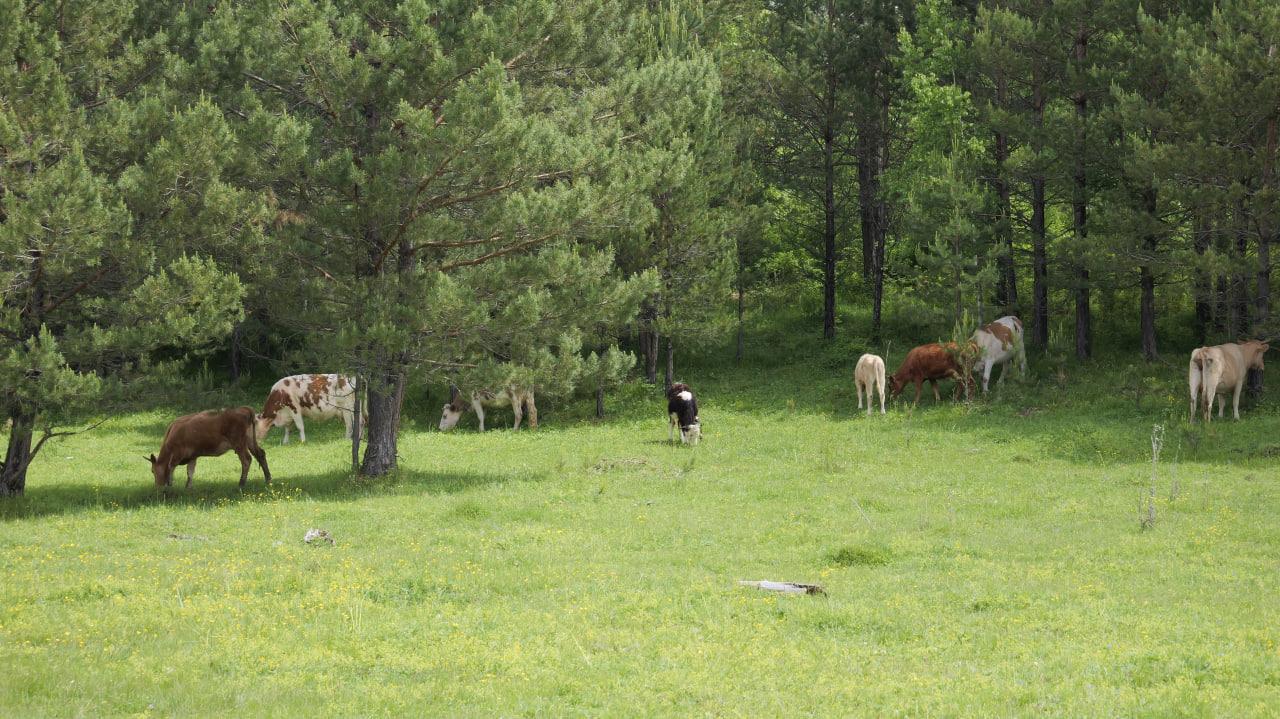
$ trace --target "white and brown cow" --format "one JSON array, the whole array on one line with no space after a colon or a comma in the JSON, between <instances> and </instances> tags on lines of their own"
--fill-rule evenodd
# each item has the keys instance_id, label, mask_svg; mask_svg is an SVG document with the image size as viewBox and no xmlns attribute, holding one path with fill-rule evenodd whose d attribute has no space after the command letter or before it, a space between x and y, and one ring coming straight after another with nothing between
<instances>
[{"instance_id":1,"label":"white and brown cow","mask_svg":"<svg viewBox=\"0 0 1280 719\"><path fill-rule=\"evenodd\" d=\"M479 431L485 431L485 406L494 407L511 406L514 416L514 429L519 430L524 412L523 408L527 406L529 428L537 429L538 417L533 390L520 387L513 384L497 390L478 390L471 392L471 406L479 419ZM443 408L439 428L442 432L454 428L467 409L457 385L450 385L450 400Z\"/></svg>"},{"instance_id":2,"label":"white and brown cow","mask_svg":"<svg viewBox=\"0 0 1280 719\"><path fill-rule=\"evenodd\" d=\"M279 426L285 427L282 443L288 443L290 421L296 426L302 442L306 442L303 418L322 419L341 417L345 423L347 439L351 437L355 418L356 390L355 380L349 376L334 374L300 374L282 378L273 385L262 411L257 420L258 439L263 440L272 427ZM367 420L367 410L362 410L362 420Z\"/></svg>"},{"instance_id":3,"label":"white and brown cow","mask_svg":"<svg viewBox=\"0 0 1280 719\"><path fill-rule=\"evenodd\" d=\"M1240 343L1232 343L1198 348L1192 352L1189 367L1190 417L1194 423L1198 400L1203 400L1204 422L1210 422L1213 399L1217 397L1219 417L1223 417L1224 395L1230 390L1233 394L1233 418L1239 420L1239 399L1249 369L1264 370L1263 357L1270 345L1255 339Z\"/></svg>"},{"instance_id":4,"label":"white and brown cow","mask_svg":"<svg viewBox=\"0 0 1280 719\"><path fill-rule=\"evenodd\" d=\"M981 369L983 393L987 392L992 368L999 364L1004 365L1016 357L1020 364L1020 373L1023 378L1026 374L1026 359L1022 324L1016 316L1004 316L976 330L971 339L978 346L980 355L974 366L975 371ZM1003 384L1008 367L1001 368L998 384Z\"/></svg>"}]
</instances>

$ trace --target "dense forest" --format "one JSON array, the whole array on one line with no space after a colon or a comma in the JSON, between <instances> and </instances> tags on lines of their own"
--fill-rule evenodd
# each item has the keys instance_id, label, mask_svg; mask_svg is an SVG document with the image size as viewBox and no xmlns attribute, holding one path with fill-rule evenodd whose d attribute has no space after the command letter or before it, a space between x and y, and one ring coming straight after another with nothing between
<instances>
[{"instance_id":1,"label":"dense forest","mask_svg":"<svg viewBox=\"0 0 1280 719\"><path fill-rule=\"evenodd\" d=\"M1025 320L1032 349L1056 348L1085 361L1103 348L1153 359L1197 343L1277 333L1271 305L1271 240L1280 229L1275 161L1280 110L1280 5L1268 0L1050 0L602 1L514 0L503 3L279 0L245 3L0 0L0 376L10 429L0 494L22 493L28 465L42 447L106 400L160 390L212 358L236 379L246 365L356 373L367 386L369 429L358 471L374 477L395 469L400 416L409 383L482 387L513 381L555 395L602 395L635 372L651 383L674 380L683 350L719 342L737 346L761 308L791 312L828 341L850 333L878 346L888 326L914 325L935 336L1007 313Z\"/></svg>"}]
</instances>

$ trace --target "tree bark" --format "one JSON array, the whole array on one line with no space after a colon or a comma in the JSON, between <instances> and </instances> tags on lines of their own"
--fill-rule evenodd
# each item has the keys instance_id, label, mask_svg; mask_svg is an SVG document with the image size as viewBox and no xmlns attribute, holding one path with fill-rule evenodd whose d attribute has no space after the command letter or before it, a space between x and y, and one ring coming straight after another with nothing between
<instances>
[{"instance_id":1,"label":"tree bark","mask_svg":"<svg viewBox=\"0 0 1280 719\"><path fill-rule=\"evenodd\" d=\"M403 373L391 372L382 374L366 388L369 408L369 437L360 474L370 477L383 476L398 467L398 433L405 386L405 379Z\"/></svg>"},{"instance_id":2,"label":"tree bark","mask_svg":"<svg viewBox=\"0 0 1280 719\"><path fill-rule=\"evenodd\" d=\"M229 368L230 380L234 383L239 381L241 373L241 365L243 322L238 322L233 327L231 336L229 364Z\"/></svg>"},{"instance_id":3,"label":"tree bark","mask_svg":"<svg viewBox=\"0 0 1280 719\"><path fill-rule=\"evenodd\" d=\"M1078 359L1088 359L1092 352L1092 338L1089 271L1084 263L1084 257L1087 251L1087 207L1088 201L1086 167L1087 141L1087 93L1085 87L1079 87L1073 99L1076 115L1073 180L1073 228L1077 245L1077 272L1075 292L1075 351ZM1084 83L1084 65L1087 53L1088 34L1082 24L1076 35L1074 47L1074 57L1081 83Z\"/></svg>"},{"instance_id":4,"label":"tree bark","mask_svg":"<svg viewBox=\"0 0 1280 719\"><path fill-rule=\"evenodd\" d=\"M1212 290L1211 284L1201 262L1210 244L1210 230L1197 212L1193 224L1193 250L1199 260L1193 274L1194 314L1194 325L1193 330L1197 346L1204 346L1207 340L1209 324L1211 320L1211 309L1210 302Z\"/></svg>"},{"instance_id":5,"label":"tree bark","mask_svg":"<svg viewBox=\"0 0 1280 719\"><path fill-rule=\"evenodd\" d=\"M359 472L360 463L359 459L363 427L362 418L364 408L362 394L365 382L363 377L357 372L354 376L355 384L352 390L354 394L354 405L353 432L351 440L351 459L353 472Z\"/></svg>"},{"instance_id":6,"label":"tree bark","mask_svg":"<svg viewBox=\"0 0 1280 719\"><path fill-rule=\"evenodd\" d=\"M595 411L595 416L599 419L603 419L605 416L605 391L603 387L597 387L595 394L595 402L596 406Z\"/></svg>"},{"instance_id":7,"label":"tree bark","mask_svg":"<svg viewBox=\"0 0 1280 719\"><path fill-rule=\"evenodd\" d=\"M641 306L639 340L640 348L644 363L645 380L650 384L657 384L657 367L659 348L659 336L656 330L657 306L649 301Z\"/></svg>"},{"instance_id":8,"label":"tree bark","mask_svg":"<svg viewBox=\"0 0 1280 719\"><path fill-rule=\"evenodd\" d=\"M674 342L672 336L667 336L666 341L665 389L669 389L674 382Z\"/></svg>"},{"instance_id":9,"label":"tree bark","mask_svg":"<svg viewBox=\"0 0 1280 719\"><path fill-rule=\"evenodd\" d=\"M1140 310L1141 351L1145 359L1152 361L1158 359L1157 341L1155 322L1155 280L1152 264L1155 260L1158 249L1158 238L1155 224L1158 220L1157 215L1157 190L1153 187L1146 187L1141 195L1148 228L1144 241L1144 258L1140 268L1140 287L1141 291Z\"/></svg>"},{"instance_id":10,"label":"tree bark","mask_svg":"<svg viewBox=\"0 0 1280 719\"><path fill-rule=\"evenodd\" d=\"M1007 133L996 131L993 149L995 168L994 182L998 205L998 215L996 233L998 278L996 296L996 302L1004 314L1018 314L1018 297L1013 249L1011 199L1010 184L1007 175L1006 163L1009 154ZM996 105L1002 108L1006 102L1006 82L1002 72L996 71Z\"/></svg>"},{"instance_id":11,"label":"tree bark","mask_svg":"<svg viewBox=\"0 0 1280 719\"><path fill-rule=\"evenodd\" d=\"M32 456L32 439L35 420L34 416L16 410L10 412L9 417L12 423L4 464L0 471L0 497L21 495L25 492L26 475Z\"/></svg>"},{"instance_id":12,"label":"tree bark","mask_svg":"<svg viewBox=\"0 0 1280 719\"><path fill-rule=\"evenodd\" d=\"M860 209L863 232L871 238L872 327L870 336L874 342L879 342L882 329L882 317L884 290L885 253L888 228L888 206L881 193L881 179L887 168L887 130L889 123L889 101L886 95L880 99L877 111L870 120L859 127L859 136L866 139L862 146L865 152L859 159L859 189Z\"/></svg>"},{"instance_id":13,"label":"tree bark","mask_svg":"<svg viewBox=\"0 0 1280 719\"><path fill-rule=\"evenodd\" d=\"M836 293L836 210L834 189L835 183L835 165L834 154L835 132L833 119L829 114L823 129L824 215L823 246L823 293L824 297L823 320L823 338L830 339L835 337Z\"/></svg>"},{"instance_id":14,"label":"tree bark","mask_svg":"<svg viewBox=\"0 0 1280 719\"><path fill-rule=\"evenodd\" d=\"M1034 345L1041 349L1047 348L1049 343L1048 279L1047 272L1046 178L1038 171L1030 180L1032 194L1031 207L1032 211L1030 224L1032 245L1033 297L1032 337ZM1043 84L1037 72L1034 77L1032 108L1036 127L1033 143L1035 162L1040 163L1042 154L1041 139L1043 129L1045 100Z\"/></svg>"}]
</instances>

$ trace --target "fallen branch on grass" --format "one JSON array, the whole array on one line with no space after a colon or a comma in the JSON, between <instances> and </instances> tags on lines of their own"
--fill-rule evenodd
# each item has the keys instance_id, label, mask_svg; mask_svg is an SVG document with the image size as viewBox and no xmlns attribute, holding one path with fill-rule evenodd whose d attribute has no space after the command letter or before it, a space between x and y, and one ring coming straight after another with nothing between
<instances>
[{"instance_id":1,"label":"fallen branch on grass","mask_svg":"<svg viewBox=\"0 0 1280 719\"><path fill-rule=\"evenodd\" d=\"M788 582L778 582L766 580L739 580L738 585L743 586L751 586L763 590L774 591L792 594L827 594L820 585Z\"/></svg>"}]
</instances>

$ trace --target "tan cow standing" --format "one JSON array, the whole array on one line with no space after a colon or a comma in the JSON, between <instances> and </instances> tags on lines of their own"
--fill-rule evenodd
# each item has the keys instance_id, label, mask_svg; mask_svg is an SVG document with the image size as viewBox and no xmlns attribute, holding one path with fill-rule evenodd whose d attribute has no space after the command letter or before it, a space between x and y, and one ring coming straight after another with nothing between
<instances>
[{"instance_id":1,"label":"tan cow standing","mask_svg":"<svg viewBox=\"0 0 1280 719\"><path fill-rule=\"evenodd\" d=\"M1256 340L1250 340L1242 343L1229 343L1215 346L1198 348L1192 352L1189 367L1190 419L1194 423L1198 400L1203 402L1204 421L1210 422L1213 398L1217 397L1219 417L1223 417L1224 399L1223 394L1230 389L1233 393L1233 418L1239 420L1239 399L1249 369L1264 370L1263 357L1270 345Z\"/></svg>"},{"instance_id":2,"label":"tan cow standing","mask_svg":"<svg viewBox=\"0 0 1280 719\"><path fill-rule=\"evenodd\" d=\"M858 409L863 407L863 394L866 394L866 410L868 417L872 411L873 390L878 385L880 397L881 413L885 415L886 373L884 360L878 356L870 353L861 355L855 367L854 376L855 390L858 396Z\"/></svg>"}]
</instances>

